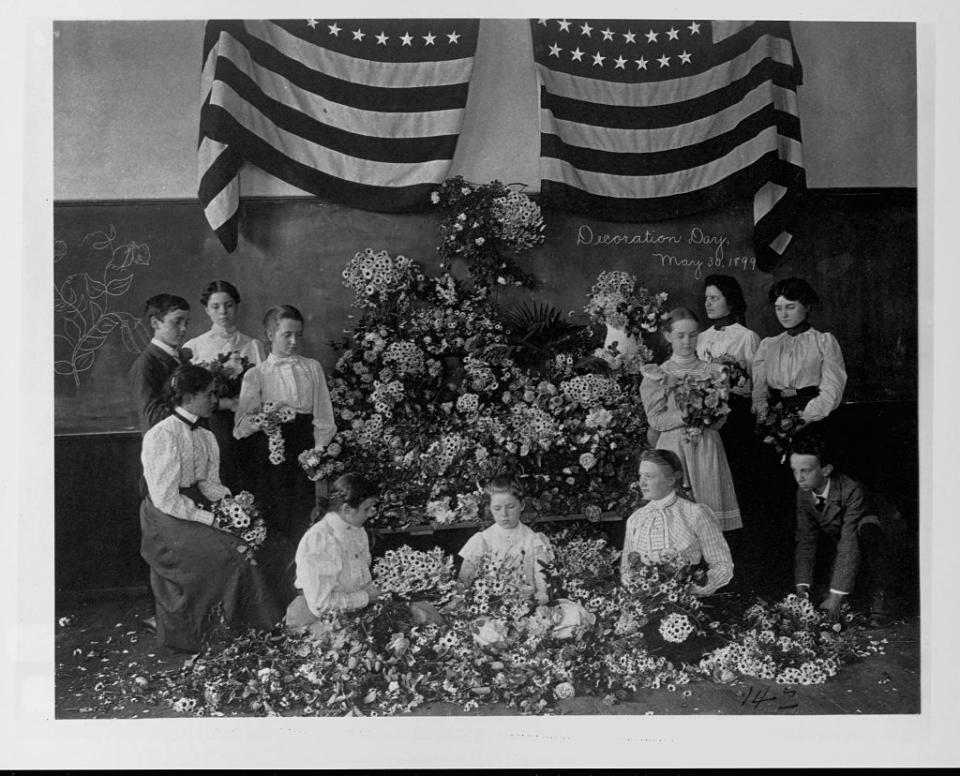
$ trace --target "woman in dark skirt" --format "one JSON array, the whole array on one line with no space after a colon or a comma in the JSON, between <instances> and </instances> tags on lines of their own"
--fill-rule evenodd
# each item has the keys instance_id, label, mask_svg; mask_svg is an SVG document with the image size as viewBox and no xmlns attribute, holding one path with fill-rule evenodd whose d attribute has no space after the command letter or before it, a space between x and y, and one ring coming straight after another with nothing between
<instances>
[{"instance_id":1,"label":"woman in dark skirt","mask_svg":"<svg viewBox=\"0 0 960 776\"><path fill-rule=\"evenodd\" d=\"M762 339L753 362L753 410L761 423L772 413L795 412L806 427L815 423L821 434L830 435L828 417L840 406L847 380L847 375L841 349L835 335L812 328L808 316L820 299L807 281L799 278L788 278L775 282L767 294L783 330L779 335ZM769 570L779 571L781 586L787 586L793 546L793 532L795 524L795 483L788 467L771 447L765 461L759 467L764 475L763 491L768 504L768 529L772 533L767 543Z\"/></svg>"},{"instance_id":2,"label":"woman in dark skirt","mask_svg":"<svg viewBox=\"0 0 960 776\"><path fill-rule=\"evenodd\" d=\"M142 458L148 493L140 508L141 554L150 567L151 586L156 602L156 624L159 641L172 649L199 652L207 622L219 603L226 622L270 630L283 614L269 590L259 566L253 565L242 551L243 541L218 527L210 504L231 493L220 481L218 448L213 433L198 426L199 419L209 417L217 402L212 374L198 365L180 366L169 378L166 391L174 413L150 429L144 436Z\"/></svg>"},{"instance_id":3,"label":"woman in dark skirt","mask_svg":"<svg viewBox=\"0 0 960 776\"><path fill-rule=\"evenodd\" d=\"M224 360L223 371L230 381L225 381L219 396L219 403L209 419L209 428L216 438L220 455L220 481L233 490L240 490L245 485L239 455L239 446L233 435L237 397L244 368L254 366L265 360L267 353L263 343L240 332L236 324L237 311L240 303L240 295L236 287L228 281L216 280L209 284L200 296L200 302L211 321L211 328L206 332L184 343L184 349L190 350L192 363L201 365Z\"/></svg>"},{"instance_id":4,"label":"woman in dark skirt","mask_svg":"<svg viewBox=\"0 0 960 776\"><path fill-rule=\"evenodd\" d=\"M715 274L704 279L704 307L710 325L698 335L696 347L698 357L706 362L716 361L727 364L731 379L729 402L731 411L719 432L726 452L744 525L743 529L725 532L725 536L739 569L737 585L747 584L752 573L764 565L762 552L757 552L758 528L763 518L765 507L760 491L757 457L766 452L758 450L761 444L755 433L751 402L753 360L760 342L759 336L745 325L747 305L741 287L736 279L729 275Z\"/></svg>"}]
</instances>

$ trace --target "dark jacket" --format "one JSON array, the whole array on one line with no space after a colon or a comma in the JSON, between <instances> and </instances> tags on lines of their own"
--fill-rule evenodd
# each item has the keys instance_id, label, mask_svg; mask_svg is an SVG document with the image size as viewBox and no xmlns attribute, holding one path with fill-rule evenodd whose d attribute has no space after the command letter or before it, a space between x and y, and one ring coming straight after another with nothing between
<instances>
[{"instance_id":1,"label":"dark jacket","mask_svg":"<svg viewBox=\"0 0 960 776\"><path fill-rule=\"evenodd\" d=\"M795 584L812 584L818 540L823 535L836 544L836 556L833 566L830 585L831 589L848 593L852 592L860 561L860 549L857 532L863 518L875 512L868 504L865 490L861 484L843 474L830 476L830 487L823 513L817 510L813 493L797 489L797 511L795 566Z\"/></svg>"},{"instance_id":2,"label":"dark jacket","mask_svg":"<svg viewBox=\"0 0 960 776\"><path fill-rule=\"evenodd\" d=\"M180 361L171 356L151 342L141 353L132 366L128 374L132 398L143 433L170 414L170 409L163 400L163 389L166 379L180 365Z\"/></svg>"}]
</instances>

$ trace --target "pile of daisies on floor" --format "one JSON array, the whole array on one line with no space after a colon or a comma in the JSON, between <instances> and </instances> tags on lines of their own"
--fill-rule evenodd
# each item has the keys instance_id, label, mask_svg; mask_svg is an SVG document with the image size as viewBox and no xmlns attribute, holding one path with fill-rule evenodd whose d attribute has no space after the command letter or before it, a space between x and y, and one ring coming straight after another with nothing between
<instances>
[{"instance_id":1,"label":"pile of daisies on floor","mask_svg":"<svg viewBox=\"0 0 960 776\"><path fill-rule=\"evenodd\" d=\"M555 560L547 570L552 596L550 604L537 606L521 596L513 567L485 560L470 590L458 590L451 558L438 548L423 553L404 546L374 562L374 581L386 595L359 613L328 617L304 635L249 633L209 648L176 671L160 674L130 687L145 701L171 705L175 711L194 714L329 715L388 715L402 713L427 703L450 702L468 711L487 703L502 703L528 714L550 713L558 701L580 695L594 696L611 705L629 699L642 688L675 690L695 679L731 682L744 675L787 684L818 684L835 675L841 664L858 659L857 630L829 622L808 600L791 595L776 603L757 601L738 618L719 605L686 592L697 572L668 558L656 564L631 554L632 580L624 585L620 580L620 553L598 539L565 530L554 536ZM435 617L413 616L409 603L428 602Z\"/></svg>"}]
</instances>

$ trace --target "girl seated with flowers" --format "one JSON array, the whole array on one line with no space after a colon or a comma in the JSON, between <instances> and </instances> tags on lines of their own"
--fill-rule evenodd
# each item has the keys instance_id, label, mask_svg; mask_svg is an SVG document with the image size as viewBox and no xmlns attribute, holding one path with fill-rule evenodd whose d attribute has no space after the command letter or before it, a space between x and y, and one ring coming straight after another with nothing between
<instances>
[{"instance_id":1,"label":"girl seated with flowers","mask_svg":"<svg viewBox=\"0 0 960 776\"><path fill-rule=\"evenodd\" d=\"M288 607L285 620L288 627L308 629L320 621L323 613L361 609L379 599L380 592L373 583L370 569L371 561L368 538L363 526L376 512L379 493L375 485L356 474L350 473L341 476L332 485L330 496L330 510L303 535L296 552L296 584L299 594Z\"/></svg>"},{"instance_id":2,"label":"girl seated with flowers","mask_svg":"<svg viewBox=\"0 0 960 776\"><path fill-rule=\"evenodd\" d=\"M463 560L459 576L460 581L466 588L473 582L483 557L489 555L499 560L509 560L516 563L523 576L525 593L539 603L546 603L548 599L547 584L539 561L550 562L553 554L550 544L546 537L520 522L523 505L524 490L513 477L503 475L492 478L485 487L485 495L488 500L488 509L495 523L470 538L459 553Z\"/></svg>"},{"instance_id":3,"label":"girl seated with flowers","mask_svg":"<svg viewBox=\"0 0 960 776\"><path fill-rule=\"evenodd\" d=\"M628 518L621 561L621 577L626 579L630 573L630 553L636 553L657 563L663 555L674 553L691 566L698 565L703 560L708 565L704 584L691 586L690 592L702 596L709 595L732 580L733 564L729 549L714 513L708 506L696 503L679 496L677 491L682 481L683 471L679 457L671 450L656 449L644 451L639 468L639 486L648 503L637 510Z\"/></svg>"},{"instance_id":4,"label":"girl seated with flowers","mask_svg":"<svg viewBox=\"0 0 960 776\"><path fill-rule=\"evenodd\" d=\"M199 426L200 418L209 418L217 403L213 376L208 370L192 364L178 367L169 378L164 392L173 413L147 431L143 439L142 460L147 493L140 507L141 555L150 567L150 581L156 604L156 631L161 643L176 650L196 652L200 649L212 613L221 604L224 619L270 630L282 613L272 597L260 567L248 561L245 543L218 523L211 505L229 495L231 491L220 483L218 446L212 432Z\"/></svg>"}]
</instances>

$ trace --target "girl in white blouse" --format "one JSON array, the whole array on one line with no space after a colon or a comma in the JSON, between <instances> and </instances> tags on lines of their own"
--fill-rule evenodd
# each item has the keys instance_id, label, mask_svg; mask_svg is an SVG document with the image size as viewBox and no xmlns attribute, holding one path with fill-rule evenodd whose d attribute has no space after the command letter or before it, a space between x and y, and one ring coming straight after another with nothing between
<instances>
[{"instance_id":1,"label":"girl in white blouse","mask_svg":"<svg viewBox=\"0 0 960 776\"><path fill-rule=\"evenodd\" d=\"M238 360L244 358L255 366L267 357L263 343L248 336L238 330L236 321L240 295L236 287L228 281L217 280L210 283L201 295L200 302L211 322L211 328L206 332L186 342L184 348L190 350L192 362L196 364L215 362L223 355L233 356ZM233 433L237 397L221 396L217 408L210 417L209 426L216 438L220 451L220 466L221 480L232 489L241 489L244 485L240 466L238 445Z\"/></svg>"},{"instance_id":2,"label":"girl in white blouse","mask_svg":"<svg viewBox=\"0 0 960 776\"><path fill-rule=\"evenodd\" d=\"M379 589L373 584L370 570L371 560L368 538L363 526L376 512L379 493L375 485L355 474L344 474L333 483L330 495L330 510L303 535L296 552L296 584L299 594L288 607L285 622L290 628L308 628L317 622L323 613L361 609L379 599Z\"/></svg>"},{"instance_id":3,"label":"girl in white blouse","mask_svg":"<svg viewBox=\"0 0 960 776\"><path fill-rule=\"evenodd\" d=\"M765 417L770 406L781 403L798 409L803 420L808 423L822 421L840 406L847 378L842 352L836 338L832 334L814 329L808 321L809 310L819 301L816 293L807 281L799 278L788 278L777 282L770 289L768 297L784 330L781 334L762 340L753 362L753 410L761 420Z\"/></svg>"},{"instance_id":4,"label":"girl in white blouse","mask_svg":"<svg viewBox=\"0 0 960 776\"><path fill-rule=\"evenodd\" d=\"M272 350L266 360L244 374L235 418L234 435L236 439L250 439L244 451L246 487L262 498L266 509L268 526L284 534L295 547L306 529L316 498L315 486L299 466L298 457L305 449L324 449L336 433L333 411L324 370L318 361L300 355L304 324L303 316L298 309L286 304L269 309L264 318L264 329ZM277 464L271 461L268 433L252 420L266 402L288 406L297 412L294 421L279 426L283 441L283 461Z\"/></svg>"},{"instance_id":5,"label":"girl in white blouse","mask_svg":"<svg viewBox=\"0 0 960 776\"><path fill-rule=\"evenodd\" d=\"M679 457L670 450L657 449L644 451L639 468L639 482L642 493L649 503L634 512L627 520L621 563L621 575L625 580L630 572L630 554L634 553L658 563L666 551L677 553L687 564L696 565L703 561L707 563L706 579L703 585L695 586L690 591L701 596L709 595L730 582L733 576L733 562L717 518L709 507L688 500L679 496L677 490L683 480L683 470Z\"/></svg>"},{"instance_id":6,"label":"girl in white blouse","mask_svg":"<svg viewBox=\"0 0 960 776\"><path fill-rule=\"evenodd\" d=\"M168 380L166 391L173 413L153 427L143 436L142 459L148 494L140 506L141 554L150 567L151 586L156 602L156 628L161 642L173 649L199 651L205 620L215 605L222 603L225 617L267 630L279 620L280 611L268 590L259 566L252 565L240 551L242 540L218 528L210 504L231 493L220 481L218 449L213 433L199 426L199 419L209 417L217 402L212 373L193 364L177 367Z\"/></svg>"},{"instance_id":7,"label":"girl in white blouse","mask_svg":"<svg viewBox=\"0 0 960 776\"><path fill-rule=\"evenodd\" d=\"M490 480L485 487L485 495L489 500L488 509L495 523L490 527L473 535L459 552L463 560L458 579L466 587L473 582L484 556L488 555L499 560L508 560L516 564L523 577L524 591L539 603L547 603L548 591L540 561L549 562L552 558L552 549L548 539L520 521L523 505L524 491L517 481L509 476L498 476Z\"/></svg>"}]
</instances>

